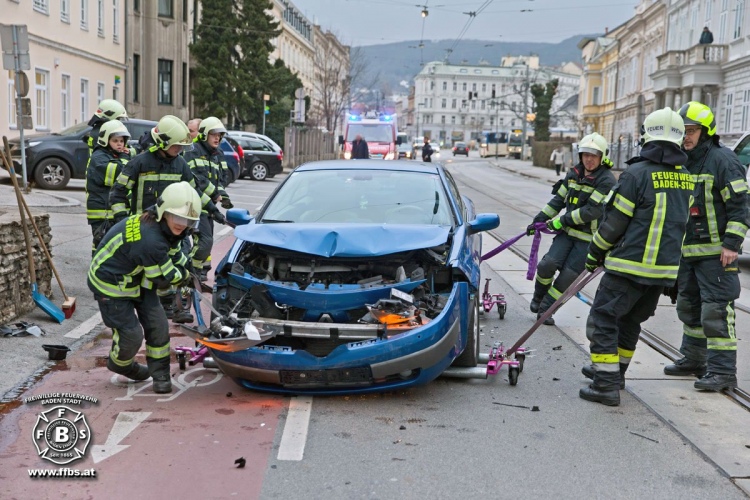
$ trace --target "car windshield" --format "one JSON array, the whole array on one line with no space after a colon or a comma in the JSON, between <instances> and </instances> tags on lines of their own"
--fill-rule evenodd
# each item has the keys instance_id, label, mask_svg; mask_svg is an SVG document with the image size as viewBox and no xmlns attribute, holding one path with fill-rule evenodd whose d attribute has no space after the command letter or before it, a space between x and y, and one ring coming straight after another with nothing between
<instances>
[{"instance_id":1,"label":"car windshield","mask_svg":"<svg viewBox=\"0 0 750 500\"><path fill-rule=\"evenodd\" d=\"M69 136L76 135L88 128L91 127L85 123L80 123L75 125L74 125L63 130L56 135Z\"/></svg>"},{"instance_id":2,"label":"car windshield","mask_svg":"<svg viewBox=\"0 0 750 500\"><path fill-rule=\"evenodd\" d=\"M348 127L346 141L349 142L354 141L357 135L361 135L366 142L393 142L393 125L388 123L376 124L350 123Z\"/></svg>"},{"instance_id":3,"label":"car windshield","mask_svg":"<svg viewBox=\"0 0 750 500\"><path fill-rule=\"evenodd\" d=\"M354 169L350 170L324 170L293 172L271 200L262 214L259 222L326 223L424 224L435 225L452 225L454 220L450 204L440 178L437 174L388 170L373 170Z\"/></svg>"}]
</instances>

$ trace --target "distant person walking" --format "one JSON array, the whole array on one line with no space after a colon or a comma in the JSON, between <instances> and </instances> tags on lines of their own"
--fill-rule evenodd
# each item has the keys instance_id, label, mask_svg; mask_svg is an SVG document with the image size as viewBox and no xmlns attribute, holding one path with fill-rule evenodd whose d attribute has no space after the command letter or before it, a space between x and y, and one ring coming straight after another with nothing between
<instances>
[{"instance_id":1,"label":"distant person walking","mask_svg":"<svg viewBox=\"0 0 750 500\"><path fill-rule=\"evenodd\" d=\"M425 162L431 162L431 157L434 151L433 150L429 142L429 138L425 138L422 150L422 161Z\"/></svg>"},{"instance_id":2,"label":"distant person walking","mask_svg":"<svg viewBox=\"0 0 750 500\"><path fill-rule=\"evenodd\" d=\"M564 161L565 156L563 151L563 147L561 144L558 148L553 151L550 160L554 165L556 170L557 175L560 176Z\"/></svg>"},{"instance_id":3,"label":"distant person walking","mask_svg":"<svg viewBox=\"0 0 750 500\"><path fill-rule=\"evenodd\" d=\"M351 159L369 159L369 151L368 147L367 142L363 140L362 136L358 134L352 143Z\"/></svg>"}]
</instances>

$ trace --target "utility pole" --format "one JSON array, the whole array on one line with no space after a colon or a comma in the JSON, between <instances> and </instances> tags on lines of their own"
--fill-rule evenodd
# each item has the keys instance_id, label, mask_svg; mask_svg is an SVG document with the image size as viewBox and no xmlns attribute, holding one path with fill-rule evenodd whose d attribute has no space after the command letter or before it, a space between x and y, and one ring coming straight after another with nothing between
<instances>
[{"instance_id":1,"label":"utility pole","mask_svg":"<svg viewBox=\"0 0 750 500\"><path fill-rule=\"evenodd\" d=\"M262 135L265 135L266 113L267 115L270 111L267 108L266 102L271 98L268 94L264 94L263 97L263 110L262 131Z\"/></svg>"},{"instance_id":2,"label":"utility pole","mask_svg":"<svg viewBox=\"0 0 750 500\"><path fill-rule=\"evenodd\" d=\"M527 139L527 126L528 104L529 82L529 62L527 59L526 64L524 99L522 122L522 148L521 159L525 160L526 155Z\"/></svg>"}]
</instances>

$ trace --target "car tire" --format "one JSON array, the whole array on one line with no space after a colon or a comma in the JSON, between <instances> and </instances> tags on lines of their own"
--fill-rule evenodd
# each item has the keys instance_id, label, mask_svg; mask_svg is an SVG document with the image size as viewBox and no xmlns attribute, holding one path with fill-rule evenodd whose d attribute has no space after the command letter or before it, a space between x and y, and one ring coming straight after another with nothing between
<instances>
[{"instance_id":1,"label":"car tire","mask_svg":"<svg viewBox=\"0 0 750 500\"><path fill-rule=\"evenodd\" d=\"M69 164L62 159L54 157L50 157L40 161L34 170L34 179L38 187L42 189L59 190L66 187L71 177L71 168Z\"/></svg>"},{"instance_id":2,"label":"car tire","mask_svg":"<svg viewBox=\"0 0 750 500\"><path fill-rule=\"evenodd\" d=\"M259 181L263 181L267 178L268 174L268 167L262 162L254 162L250 167L250 175L253 180Z\"/></svg>"},{"instance_id":3,"label":"car tire","mask_svg":"<svg viewBox=\"0 0 750 500\"><path fill-rule=\"evenodd\" d=\"M479 358L479 299L476 294L472 300L471 315L469 321L467 344L463 352L453 361L452 366L461 367L477 367Z\"/></svg>"}]
</instances>

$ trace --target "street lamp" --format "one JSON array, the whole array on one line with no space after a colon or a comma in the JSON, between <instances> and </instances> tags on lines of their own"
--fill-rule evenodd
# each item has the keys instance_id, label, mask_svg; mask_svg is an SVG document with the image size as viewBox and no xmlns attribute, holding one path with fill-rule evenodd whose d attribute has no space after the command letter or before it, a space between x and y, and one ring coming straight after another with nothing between
<instances>
[{"instance_id":1,"label":"street lamp","mask_svg":"<svg viewBox=\"0 0 750 500\"><path fill-rule=\"evenodd\" d=\"M416 121L416 132L415 141L418 139L419 135L419 108L424 106L424 103L417 103L417 107L416 112L417 112Z\"/></svg>"}]
</instances>

